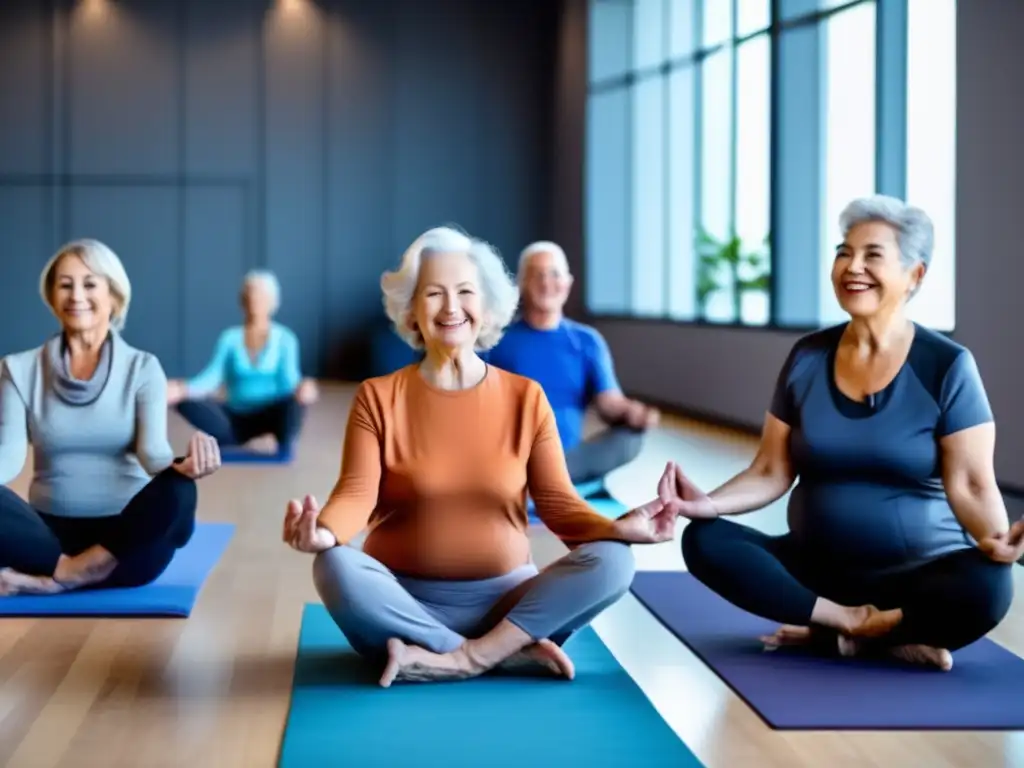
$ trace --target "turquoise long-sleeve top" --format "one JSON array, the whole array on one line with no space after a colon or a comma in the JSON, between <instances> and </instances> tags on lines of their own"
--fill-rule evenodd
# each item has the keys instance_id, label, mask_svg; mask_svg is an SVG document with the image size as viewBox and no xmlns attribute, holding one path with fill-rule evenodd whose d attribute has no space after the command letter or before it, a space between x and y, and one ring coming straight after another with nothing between
<instances>
[{"instance_id":1,"label":"turquoise long-sleeve top","mask_svg":"<svg viewBox=\"0 0 1024 768\"><path fill-rule=\"evenodd\" d=\"M228 408L237 412L252 411L279 399L292 396L301 382L300 350L298 338L291 330L272 322L266 344L253 361L246 347L244 329L240 326L229 328L220 335L211 360L203 371L187 382L189 397L198 398L210 395L223 385L226 390Z\"/></svg>"}]
</instances>

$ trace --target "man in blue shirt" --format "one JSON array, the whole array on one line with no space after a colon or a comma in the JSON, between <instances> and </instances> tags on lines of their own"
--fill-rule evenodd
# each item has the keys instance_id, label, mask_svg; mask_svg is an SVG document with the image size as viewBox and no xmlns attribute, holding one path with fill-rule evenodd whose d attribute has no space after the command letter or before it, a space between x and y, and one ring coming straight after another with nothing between
<instances>
[{"instance_id":1,"label":"man in blue shirt","mask_svg":"<svg viewBox=\"0 0 1024 768\"><path fill-rule=\"evenodd\" d=\"M573 483L602 479L609 472L632 461L640 452L645 431L658 422L659 414L655 408L624 396L619 385L608 345L597 329L564 317L563 309L573 283L564 252L555 242L535 242L523 250L519 260L518 279L522 295L522 315L507 328L501 341L486 357L495 366L532 379L541 384L553 409ZM583 429L586 410L592 406L607 428L584 440Z\"/></svg>"}]
</instances>

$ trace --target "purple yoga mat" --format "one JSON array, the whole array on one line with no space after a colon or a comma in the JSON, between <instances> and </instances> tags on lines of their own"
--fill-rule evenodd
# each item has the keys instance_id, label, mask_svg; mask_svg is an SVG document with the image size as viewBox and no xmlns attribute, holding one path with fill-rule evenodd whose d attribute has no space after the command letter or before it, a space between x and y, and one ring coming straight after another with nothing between
<instances>
[{"instance_id":1,"label":"purple yoga mat","mask_svg":"<svg viewBox=\"0 0 1024 768\"><path fill-rule=\"evenodd\" d=\"M793 648L766 652L757 638L773 632L778 625L753 616L719 597L686 572L637 572L632 588L634 595L774 729L865 730L1024 730L1024 660L986 638L954 653L954 667L950 672L914 667L894 661L831 657Z\"/></svg>"}]
</instances>

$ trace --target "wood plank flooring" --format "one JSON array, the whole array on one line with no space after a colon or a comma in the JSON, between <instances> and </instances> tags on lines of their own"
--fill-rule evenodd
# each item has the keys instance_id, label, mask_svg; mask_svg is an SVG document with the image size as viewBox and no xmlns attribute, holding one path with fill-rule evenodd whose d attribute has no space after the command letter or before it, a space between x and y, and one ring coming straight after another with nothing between
<instances>
[{"instance_id":1,"label":"wood plank flooring","mask_svg":"<svg viewBox=\"0 0 1024 768\"><path fill-rule=\"evenodd\" d=\"M310 558L288 550L279 538L285 500L310 492L322 498L337 477L341 440L353 386L329 386L309 418L294 466L229 465L200 485L200 518L238 524L234 541L207 584L189 620L0 619L0 766L11 768L163 768L258 768L275 765L286 715L303 603L316 600L310 577ZM629 595L595 621L595 628L668 722L710 768L856 766L942 767L1024 766L1024 733L785 733L773 731ZM608 484L620 499L633 505L649 498L666 459L681 460L696 481L710 488L743 466L755 450L752 439L691 422L669 420L649 441L640 460L612 476ZM639 568L681 570L678 542L637 549ZM1024 652L1024 612L1018 599L1010 617L992 636L1015 652ZM784 500L747 519L770 533L784 528ZM565 552L560 543L540 529L534 537L537 560L543 563ZM190 430L174 416L170 424L175 447L182 450ZM19 493L27 490L28 466L14 486Z\"/></svg>"}]
</instances>

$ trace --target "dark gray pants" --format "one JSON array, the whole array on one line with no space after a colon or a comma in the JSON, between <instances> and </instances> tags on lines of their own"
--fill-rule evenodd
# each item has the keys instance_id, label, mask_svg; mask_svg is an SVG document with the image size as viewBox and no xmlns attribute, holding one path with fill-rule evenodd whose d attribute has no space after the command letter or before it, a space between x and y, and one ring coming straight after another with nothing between
<instances>
[{"instance_id":1,"label":"dark gray pants","mask_svg":"<svg viewBox=\"0 0 1024 768\"><path fill-rule=\"evenodd\" d=\"M646 432L622 425L615 425L607 428L589 438L566 452L566 460L572 482L578 484L603 478L612 471L633 461L638 455L643 445Z\"/></svg>"},{"instance_id":2,"label":"dark gray pants","mask_svg":"<svg viewBox=\"0 0 1024 768\"><path fill-rule=\"evenodd\" d=\"M598 541L582 545L538 573L534 564L527 564L496 578L466 581L444 581L415 579L396 575L377 560L350 546L338 546L316 555L313 568L315 587L328 611L355 651L377 661L385 654L387 641L394 637L437 653L453 652L469 638L480 637L506 618L536 640L545 639L561 644L625 594L633 580L636 565L630 545L614 541Z\"/></svg>"}]
</instances>

